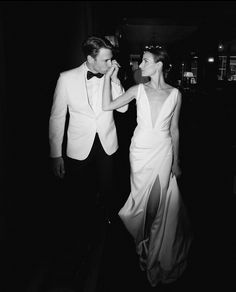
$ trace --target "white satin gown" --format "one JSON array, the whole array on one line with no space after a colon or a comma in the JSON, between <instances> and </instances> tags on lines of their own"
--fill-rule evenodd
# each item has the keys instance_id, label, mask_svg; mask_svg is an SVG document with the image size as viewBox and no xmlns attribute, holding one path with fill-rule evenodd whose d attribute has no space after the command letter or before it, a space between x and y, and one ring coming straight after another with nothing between
<instances>
[{"instance_id":1,"label":"white satin gown","mask_svg":"<svg viewBox=\"0 0 236 292\"><path fill-rule=\"evenodd\" d=\"M167 283L174 281L181 276L186 267L187 259L191 241L190 225L185 211L185 207L181 198L176 179L171 173L171 168L173 156L172 149L172 144L170 134L170 124L177 103L178 93L178 89L174 87L164 102L153 126L150 104L142 82L138 87L138 91L136 99L137 111L137 126L134 132L131 143L130 148L131 182L131 192L126 202L119 212L119 215L126 227L135 240L136 250L139 256L140 264L141 269L147 273L147 277L152 287L155 286L160 282ZM147 226L145 226L147 211L148 200L156 179L159 183L159 198L156 199L157 203L156 214L149 227L149 232L147 235Z\"/></svg>"}]
</instances>

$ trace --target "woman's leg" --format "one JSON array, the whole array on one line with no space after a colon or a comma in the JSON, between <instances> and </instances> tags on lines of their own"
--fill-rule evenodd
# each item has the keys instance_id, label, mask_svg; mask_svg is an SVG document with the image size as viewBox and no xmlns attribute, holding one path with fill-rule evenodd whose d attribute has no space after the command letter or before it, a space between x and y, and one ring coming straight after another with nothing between
<instances>
[{"instance_id":1,"label":"woman's leg","mask_svg":"<svg viewBox=\"0 0 236 292\"><path fill-rule=\"evenodd\" d=\"M160 200L161 190L159 176L157 176L149 196L149 198L146 211L145 230L145 238L149 237L150 232L153 221L155 218L158 208Z\"/></svg>"}]
</instances>

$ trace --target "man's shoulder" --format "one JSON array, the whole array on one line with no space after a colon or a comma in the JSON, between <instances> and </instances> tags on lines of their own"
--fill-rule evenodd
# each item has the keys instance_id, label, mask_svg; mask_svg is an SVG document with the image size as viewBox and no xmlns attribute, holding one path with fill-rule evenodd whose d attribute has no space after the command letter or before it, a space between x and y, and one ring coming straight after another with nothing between
<instances>
[{"instance_id":1,"label":"man's shoulder","mask_svg":"<svg viewBox=\"0 0 236 292\"><path fill-rule=\"evenodd\" d=\"M73 68L62 72L60 74L61 77L70 78L68 77L78 76L78 74L82 74L84 71L84 64L83 64L78 67Z\"/></svg>"}]
</instances>

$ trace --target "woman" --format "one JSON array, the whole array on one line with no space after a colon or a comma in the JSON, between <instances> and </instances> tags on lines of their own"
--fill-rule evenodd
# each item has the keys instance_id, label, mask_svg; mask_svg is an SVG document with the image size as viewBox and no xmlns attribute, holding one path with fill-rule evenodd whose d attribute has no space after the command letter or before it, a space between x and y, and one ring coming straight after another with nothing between
<instances>
[{"instance_id":1,"label":"woman","mask_svg":"<svg viewBox=\"0 0 236 292\"><path fill-rule=\"evenodd\" d=\"M161 46L146 46L140 66L143 77L150 77L150 82L133 86L115 100L111 101L111 83L110 78L112 74L117 74L119 66L115 61L105 76L103 92L103 110L113 110L125 105L136 98L137 112L137 125L132 138L130 148L131 182L131 192L125 204L119 212L120 217L135 241L137 252L139 256L141 269L146 271L149 282L152 286L156 286L158 282L168 283L177 279L185 269L187 256L189 250L191 239L188 222L179 192L176 178L180 176L181 172L179 165L179 131L178 124L181 105L181 94L178 89L171 86L165 82L165 76L170 66L168 54Z\"/></svg>"}]
</instances>

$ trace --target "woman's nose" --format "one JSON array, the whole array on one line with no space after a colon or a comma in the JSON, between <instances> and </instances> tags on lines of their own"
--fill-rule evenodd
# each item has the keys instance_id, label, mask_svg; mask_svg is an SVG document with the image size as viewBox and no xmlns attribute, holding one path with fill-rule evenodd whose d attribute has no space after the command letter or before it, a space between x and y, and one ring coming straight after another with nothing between
<instances>
[{"instance_id":1,"label":"woman's nose","mask_svg":"<svg viewBox=\"0 0 236 292\"><path fill-rule=\"evenodd\" d=\"M110 68L112 64L111 60L107 60L109 61L107 63Z\"/></svg>"}]
</instances>

